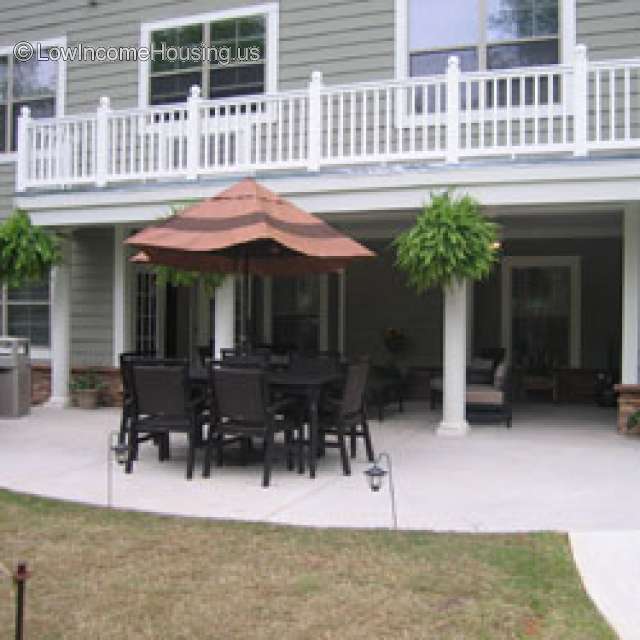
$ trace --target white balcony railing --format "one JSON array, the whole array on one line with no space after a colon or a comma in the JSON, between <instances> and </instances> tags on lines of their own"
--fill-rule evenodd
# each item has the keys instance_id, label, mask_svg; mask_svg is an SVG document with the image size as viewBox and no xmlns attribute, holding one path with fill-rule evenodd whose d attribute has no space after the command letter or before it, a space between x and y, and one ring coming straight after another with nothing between
<instances>
[{"instance_id":1,"label":"white balcony railing","mask_svg":"<svg viewBox=\"0 0 640 640\"><path fill-rule=\"evenodd\" d=\"M320 170L324 166L385 162L436 161L452 163L479 156L513 157L517 155L568 154L583 156L595 151L640 149L640 59L588 63L585 47L577 47L574 64L489 72L461 73L457 58L451 58L446 75L340 86L323 86L321 73L314 73L306 90L219 100L202 100L196 86L186 104L111 111L108 98L102 98L96 114L32 120L26 107L19 121L17 189L70 187L89 183L101 187L109 183L174 178L194 179L207 175L288 169Z\"/></svg>"}]
</instances>

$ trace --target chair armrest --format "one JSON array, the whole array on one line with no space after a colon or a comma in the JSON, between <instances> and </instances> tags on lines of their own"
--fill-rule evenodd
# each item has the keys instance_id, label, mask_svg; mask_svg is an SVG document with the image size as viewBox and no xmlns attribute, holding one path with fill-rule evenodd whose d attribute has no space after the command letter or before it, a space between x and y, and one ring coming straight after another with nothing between
<instances>
[{"instance_id":1,"label":"chair armrest","mask_svg":"<svg viewBox=\"0 0 640 640\"><path fill-rule=\"evenodd\" d=\"M295 407L297 403L296 399L292 398L285 398L275 402L268 406L266 410L268 414L272 417L283 413L288 409Z\"/></svg>"}]
</instances>

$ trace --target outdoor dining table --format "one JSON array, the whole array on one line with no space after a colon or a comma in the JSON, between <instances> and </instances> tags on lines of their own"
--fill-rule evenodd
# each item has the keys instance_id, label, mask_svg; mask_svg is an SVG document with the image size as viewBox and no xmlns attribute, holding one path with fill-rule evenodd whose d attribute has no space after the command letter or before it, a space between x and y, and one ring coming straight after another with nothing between
<instances>
[{"instance_id":1,"label":"outdoor dining table","mask_svg":"<svg viewBox=\"0 0 640 640\"><path fill-rule=\"evenodd\" d=\"M324 373L297 371L293 369L278 371L268 373L267 379L270 386L286 393L288 391L299 397L306 398L309 421L308 456L310 478L315 478L317 457L320 444L319 439L319 419L318 412L319 400L322 392L326 387L343 379L342 375L338 372L332 373L328 372Z\"/></svg>"},{"instance_id":2,"label":"outdoor dining table","mask_svg":"<svg viewBox=\"0 0 640 640\"><path fill-rule=\"evenodd\" d=\"M307 440L308 460L310 477L315 479L316 473L318 451L320 447L319 436L319 419L318 412L319 400L323 391L328 386L342 380L344 375L336 371L323 373L300 371L293 369L267 371L267 381L270 387L285 394L289 393L299 398L304 398L306 402L309 422L309 434ZM209 382L209 376L205 371L193 369L190 373L189 378L192 385L205 389Z\"/></svg>"}]
</instances>

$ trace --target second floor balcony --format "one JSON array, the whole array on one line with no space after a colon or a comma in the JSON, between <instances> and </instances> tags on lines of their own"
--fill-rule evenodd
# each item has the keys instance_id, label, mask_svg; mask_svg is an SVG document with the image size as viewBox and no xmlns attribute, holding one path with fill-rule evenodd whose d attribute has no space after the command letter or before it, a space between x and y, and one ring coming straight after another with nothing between
<instances>
[{"instance_id":1,"label":"second floor balcony","mask_svg":"<svg viewBox=\"0 0 640 640\"><path fill-rule=\"evenodd\" d=\"M573 64L499 71L462 73L457 58L451 58L445 75L339 86L325 86L320 73L314 73L308 86L301 90L217 100L202 99L195 86L187 103L112 111L108 98L102 98L95 113L34 120L24 108L18 129L17 190L74 188L83 185L98 187L127 182L178 179L195 180L202 176L292 170L320 171L323 167L387 163L419 162L454 163L478 157L513 158L519 156L585 156L598 153L640 150L640 59L589 62L584 47L577 47Z\"/></svg>"}]
</instances>

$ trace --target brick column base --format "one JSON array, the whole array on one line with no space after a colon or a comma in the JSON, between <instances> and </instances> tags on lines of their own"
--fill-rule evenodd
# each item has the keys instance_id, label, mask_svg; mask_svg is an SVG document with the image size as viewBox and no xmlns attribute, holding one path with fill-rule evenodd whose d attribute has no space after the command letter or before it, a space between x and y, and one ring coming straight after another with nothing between
<instances>
[{"instance_id":1,"label":"brick column base","mask_svg":"<svg viewBox=\"0 0 640 640\"><path fill-rule=\"evenodd\" d=\"M628 427L628 421L630 416L637 411L640 411L640 385L616 385L615 389L618 393L618 433L640 433L640 426L636 427L630 431Z\"/></svg>"},{"instance_id":2,"label":"brick column base","mask_svg":"<svg viewBox=\"0 0 640 640\"><path fill-rule=\"evenodd\" d=\"M121 406L122 402L122 387L120 373L117 368L101 367L74 367L72 370L71 380L75 374L93 373L103 382L105 386L100 392L99 404L102 406ZM45 402L49 399L51 391L51 374L50 365L36 363L32 365L32 389L31 400L33 405L41 404Z\"/></svg>"}]
</instances>

